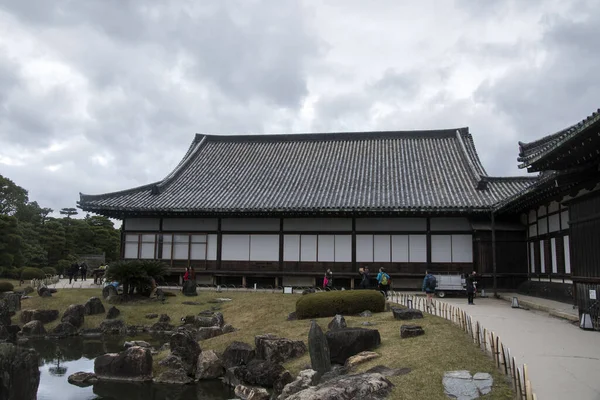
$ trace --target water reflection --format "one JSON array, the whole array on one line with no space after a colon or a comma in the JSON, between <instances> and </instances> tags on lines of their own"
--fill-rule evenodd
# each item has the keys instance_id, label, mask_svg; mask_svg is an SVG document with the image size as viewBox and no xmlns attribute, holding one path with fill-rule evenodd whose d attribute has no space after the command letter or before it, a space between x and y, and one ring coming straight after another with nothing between
<instances>
[{"instance_id":1,"label":"water reflection","mask_svg":"<svg viewBox=\"0 0 600 400\"><path fill-rule=\"evenodd\" d=\"M94 366L94 360L97 356L110 352L118 352L123 350L123 343L127 340L145 340L157 348L165 341L162 337L145 336L132 338L116 337L92 339L86 339L79 337L56 340L49 339L33 340L24 345L35 349L40 355L40 384L38 390L38 400L149 400L165 399L170 400L220 400L234 397L232 390L218 381L205 382L191 385L165 385L112 382L101 382L92 387L82 388L69 384L66 378L71 374L79 371L88 372L93 372Z\"/></svg>"}]
</instances>

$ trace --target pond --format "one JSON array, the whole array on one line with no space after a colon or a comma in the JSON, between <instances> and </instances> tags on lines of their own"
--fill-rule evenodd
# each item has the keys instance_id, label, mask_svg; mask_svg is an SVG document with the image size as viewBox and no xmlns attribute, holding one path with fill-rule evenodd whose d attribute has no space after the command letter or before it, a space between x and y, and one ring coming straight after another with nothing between
<instances>
[{"instance_id":1,"label":"pond","mask_svg":"<svg viewBox=\"0 0 600 400\"><path fill-rule=\"evenodd\" d=\"M94 372L94 358L105 353L122 351L124 342L128 340L145 340L157 348L164 342L160 338L136 336L137 337L100 337L91 339L79 337L64 339L46 339L32 340L20 346L34 348L40 355L40 381L37 400L157 400L161 399L174 400L220 400L234 398L233 390L219 381L203 381L196 384L184 385L169 385L146 383L101 382L86 388L82 388L69 384L67 380L68 376L76 372Z\"/></svg>"}]
</instances>

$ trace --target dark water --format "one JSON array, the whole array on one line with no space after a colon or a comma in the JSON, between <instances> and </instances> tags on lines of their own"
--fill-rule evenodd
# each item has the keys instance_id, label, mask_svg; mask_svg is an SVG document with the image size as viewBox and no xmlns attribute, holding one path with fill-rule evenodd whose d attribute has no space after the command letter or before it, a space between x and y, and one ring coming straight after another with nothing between
<instances>
[{"instance_id":1,"label":"dark water","mask_svg":"<svg viewBox=\"0 0 600 400\"><path fill-rule=\"evenodd\" d=\"M231 389L219 381L204 381L198 384L184 385L169 385L104 382L85 388L81 388L67 383L68 376L76 372L93 372L95 357L110 352L118 352L123 350L123 343L128 340L143 340L147 341L157 348L162 344L161 338L153 337L137 337L133 338L129 337L111 338L85 339L80 337L56 340L46 339L31 341L22 346L35 349L40 355L40 382L38 390L38 400L90 400L94 399L113 400L217 400L230 399L235 397Z\"/></svg>"}]
</instances>

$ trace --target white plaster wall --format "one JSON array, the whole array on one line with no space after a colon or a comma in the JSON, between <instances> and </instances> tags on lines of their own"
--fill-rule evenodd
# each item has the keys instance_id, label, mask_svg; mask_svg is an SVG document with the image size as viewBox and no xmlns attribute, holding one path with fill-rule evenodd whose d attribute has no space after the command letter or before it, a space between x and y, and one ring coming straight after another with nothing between
<instances>
[{"instance_id":1,"label":"white plaster wall","mask_svg":"<svg viewBox=\"0 0 600 400\"><path fill-rule=\"evenodd\" d=\"M392 245L392 262L409 262L409 235L393 235L391 239Z\"/></svg>"},{"instance_id":2,"label":"white plaster wall","mask_svg":"<svg viewBox=\"0 0 600 400\"><path fill-rule=\"evenodd\" d=\"M426 235L409 235L409 262L421 262L419 263L427 262L427 242Z\"/></svg>"},{"instance_id":3,"label":"white plaster wall","mask_svg":"<svg viewBox=\"0 0 600 400\"><path fill-rule=\"evenodd\" d=\"M352 220L348 218L289 218L284 220L284 230L287 231L352 231Z\"/></svg>"},{"instance_id":4,"label":"white plaster wall","mask_svg":"<svg viewBox=\"0 0 600 400\"><path fill-rule=\"evenodd\" d=\"M278 218L224 218L221 222L221 229L224 231L278 231L280 223Z\"/></svg>"},{"instance_id":5,"label":"white plaster wall","mask_svg":"<svg viewBox=\"0 0 600 400\"><path fill-rule=\"evenodd\" d=\"M233 261L249 261L250 257L250 235L244 234L224 234L222 237L222 260Z\"/></svg>"},{"instance_id":6,"label":"white plaster wall","mask_svg":"<svg viewBox=\"0 0 600 400\"><path fill-rule=\"evenodd\" d=\"M210 234L209 233L208 238L207 260L217 260L217 243L218 237L217 239L218 234Z\"/></svg>"},{"instance_id":7,"label":"white plaster wall","mask_svg":"<svg viewBox=\"0 0 600 400\"><path fill-rule=\"evenodd\" d=\"M558 272L557 265L557 259L556 242L556 238L551 238L551 245L552 265L552 271L553 273L557 273Z\"/></svg>"},{"instance_id":8,"label":"white plaster wall","mask_svg":"<svg viewBox=\"0 0 600 400\"><path fill-rule=\"evenodd\" d=\"M300 261L300 235L284 235L284 261Z\"/></svg>"},{"instance_id":9,"label":"white plaster wall","mask_svg":"<svg viewBox=\"0 0 600 400\"><path fill-rule=\"evenodd\" d=\"M279 261L279 235L256 235L251 235L250 242L250 261Z\"/></svg>"},{"instance_id":10,"label":"white plaster wall","mask_svg":"<svg viewBox=\"0 0 600 400\"><path fill-rule=\"evenodd\" d=\"M318 235L318 262L335 262L335 235Z\"/></svg>"},{"instance_id":11,"label":"white plaster wall","mask_svg":"<svg viewBox=\"0 0 600 400\"><path fill-rule=\"evenodd\" d=\"M550 216L549 217L549 231L551 232L555 232L560 230L560 214L554 214Z\"/></svg>"},{"instance_id":12,"label":"white plaster wall","mask_svg":"<svg viewBox=\"0 0 600 400\"><path fill-rule=\"evenodd\" d=\"M564 246L565 266L565 273L570 274L571 272L570 254L569 239L570 241L569 236L564 236L563 240L564 242Z\"/></svg>"},{"instance_id":13,"label":"white plaster wall","mask_svg":"<svg viewBox=\"0 0 600 400\"><path fill-rule=\"evenodd\" d=\"M317 235L301 235L300 242L300 261L313 262L317 261Z\"/></svg>"},{"instance_id":14,"label":"white plaster wall","mask_svg":"<svg viewBox=\"0 0 600 400\"><path fill-rule=\"evenodd\" d=\"M431 243L432 249L431 248L432 256L432 262L452 262L451 251L451 235L432 235L431 239Z\"/></svg>"},{"instance_id":15,"label":"white plaster wall","mask_svg":"<svg viewBox=\"0 0 600 400\"><path fill-rule=\"evenodd\" d=\"M335 235L335 262L352 262L352 235Z\"/></svg>"},{"instance_id":16,"label":"white plaster wall","mask_svg":"<svg viewBox=\"0 0 600 400\"><path fill-rule=\"evenodd\" d=\"M391 262L391 240L390 235L374 235L373 246L374 246L373 253L374 253L373 260L375 262Z\"/></svg>"},{"instance_id":17,"label":"white plaster wall","mask_svg":"<svg viewBox=\"0 0 600 400\"><path fill-rule=\"evenodd\" d=\"M218 222L216 218L186 218L163 218L163 231L197 231L201 232L206 231L216 231L218 227Z\"/></svg>"},{"instance_id":18,"label":"white plaster wall","mask_svg":"<svg viewBox=\"0 0 600 400\"><path fill-rule=\"evenodd\" d=\"M373 235L356 235L356 256L357 262L373 262Z\"/></svg>"},{"instance_id":19,"label":"white plaster wall","mask_svg":"<svg viewBox=\"0 0 600 400\"><path fill-rule=\"evenodd\" d=\"M529 226L529 238L537 236L537 224L533 224Z\"/></svg>"},{"instance_id":20,"label":"white plaster wall","mask_svg":"<svg viewBox=\"0 0 600 400\"><path fill-rule=\"evenodd\" d=\"M154 230L158 231L160 227L160 218L125 218L124 224L125 230L133 231L140 230Z\"/></svg>"},{"instance_id":21,"label":"white plaster wall","mask_svg":"<svg viewBox=\"0 0 600 400\"><path fill-rule=\"evenodd\" d=\"M472 235L452 235L452 262L473 262L473 258Z\"/></svg>"}]
</instances>

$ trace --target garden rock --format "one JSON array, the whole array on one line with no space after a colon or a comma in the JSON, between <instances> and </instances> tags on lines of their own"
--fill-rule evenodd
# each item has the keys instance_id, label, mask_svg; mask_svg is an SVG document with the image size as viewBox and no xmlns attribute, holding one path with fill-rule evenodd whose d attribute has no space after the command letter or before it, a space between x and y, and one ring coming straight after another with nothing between
<instances>
[{"instance_id":1,"label":"garden rock","mask_svg":"<svg viewBox=\"0 0 600 400\"><path fill-rule=\"evenodd\" d=\"M251 385L255 385L268 388L272 388L275 383L285 371L284 367L282 365L262 360L254 359L247 364L249 365L242 365L235 369L235 376L241 381Z\"/></svg>"},{"instance_id":2,"label":"garden rock","mask_svg":"<svg viewBox=\"0 0 600 400\"><path fill-rule=\"evenodd\" d=\"M59 318L59 310L23 310L21 313L21 323L27 323L31 321L35 320L39 321L43 323L49 323Z\"/></svg>"},{"instance_id":3,"label":"garden rock","mask_svg":"<svg viewBox=\"0 0 600 400\"><path fill-rule=\"evenodd\" d=\"M152 356L149 349L140 347L131 347L120 353L105 354L98 357L94 360L94 371L99 379L121 380L128 381L148 381L152 379Z\"/></svg>"},{"instance_id":4,"label":"garden rock","mask_svg":"<svg viewBox=\"0 0 600 400\"><path fill-rule=\"evenodd\" d=\"M25 336L38 336L45 335L46 331L42 322L38 320L33 320L23 325L21 333Z\"/></svg>"},{"instance_id":5,"label":"garden rock","mask_svg":"<svg viewBox=\"0 0 600 400\"><path fill-rule=\"evenodd\" d=\"M420 310L412 309L404 309L393 307L392 310L395 319L400 320L404 320L419 319L423 318L423 314Z\"/></svg>"},{"instance_id":6,"label":"garden rock","mask_svg":"<svg viewBox=\"0 0 600 400\"><path fill-rule=\"evenodd\" d=\"M319 382L322 383L338 377L342 375L346 375L349 371L348 367L342 365L334 364L331 370L321 376Z\"/></svg>"},{"instance_id":7,"label":"garden rock","mask_svg":"<svg viewBox=\"0 0 600 400\"><path fill-rule=\"evenodd\" d=\"M113 319L117 318L120 314L120 310L114 306L111 306L108 310L106 317L106 319Z\"/></svg>"},{"instance_id":8,"label":"garden rock","mask_svg":"<svg viewBox=\"0 0 600 400\"><path fill-rule=\"evenodd\" d=\"M282 391L277 400L284 400L290 396L312 386L315 386L318 382L318 375L317 371L310 369L300 371L300 372L297 378L293 381L285 386Z\"/></svg>"},{"instance_id":9,"label":"garden rock","mask_svg":"<svg viewBox=\"0 0 600 400\"><path fill-rule=\"evenodd\" d=\"M0 382L0 398L5 399L33 400L37 399L37 392L40 379L39 362L39 356L37 352L33 350L15 346L9 343L0 343L0 371L2 371Z\"/></svg>"},{"instance_id":10,"label":"garden rock","mask_svg":"<svg viewBox=\"0 0 600 400\"><path fill-rule=\"evenodd\" d=\"M161 332L170 331L174 331L175 327L167 322L161 322L159 321L151 326L150 329L152 331Z\"/></svg>"},{"instance_id":11,"label":"garden rock","mask_svg":"<svg viewBox=\"0 0 600 400\"><path fill-rule=\"evenodd\" d=\"M166 314L161 314L159 318L159 323L169 323L171 320L170 316Z\"/></svg>"},{"instance_id":12,"label":"garden rock","mask_svg":"<svg viewBox=\"0 0 600 400\"><path fill-rule=\"evenodd\" d=\"M359 364L363 363L370 360L380 357L381 356L377 353L368 351L364 351L352 356L346 360L345 366L349 368L352 368Z\"/></svg>"},{"instance_id":13,"label":"garden rock","mask_svg":"<svg viewBox=\"0 0 600 400\"><path fill-rule=\"evenodd\" d=\"M184 282L182 290L183 295L188 296L197 296L198 294L196 290L196 282L192 280L188 280Z\"/></svg>"},{"instance_id":14,"label":"garden rock","mask_svg":"<svg viewBox=\"0 0 600 400\"><path fill-rule=\"evenodd\" d=\"M187 372L182 368L178 369L168 369L164 371L156 378L154 380L155 383L172 384L187 384L193 382L193 379L187 375Z\"/></svg>"},{"instance_id":15,"label":"garden rock","mask_svg":"<svg viewBox=\"0 0 600 400\"><path fill-rule=\"evenodd\" d=\"M212 320L213 326L217 326L222 328L225 324L224 317L222 313L220 312L215 312L212 317Z\"/></svg>"},{"instance_id":16,"label":"garden rock","mask_svg":"<svg viewBox=\"0 0 600 400\"><path fill-rule=\"evenodd\" d=\"M255 358L255 351L249 344L242 342L234 341L226 348L222 356L224 367L228 369L234 367L241 365L246 365Z\"/></svg>"},{"instance_id":17,"label":"garden rock","mask_svg":"<svg viewBox=\"0 0 600 400\"><path fill-rule=\"evenodd\" d=\"M294 377L292 375L289 371L285 370L284 372L280 374L280 375L274 383L273 386L273 396L271 397L275 398L281 394L286 385L294 381Z\"/></svg>"},{"instance_id":18,"label":"garden rock","mask_svg":"<svg viewBox=\"0 0 600 400\"><path fill-rule=\"evenodd\" d=\"M290 359L302 356L307 352L307 348L303 341L296 340L292 340L285 338L280 338L272 334L256 335L255 338L256 358L278 363L282 363Z\"/></svg>"},{"instance_id":19,"label":"garden rock","mask_svg":"<svg viewBox=\"0 0 600 400\"><path fill-rule=\"evenodd\" d=\"M366 371L366 373L379 373L383 375L384 377L395 376L399 376L407 374L412 371L411 370L410 368L401 368L393 369L386 366L380 365L378 365Z\"/></svg>"},{"instance_id":20,"label":"garden rock","mask_svg":"<svg viewBox=\"0 0 600 400\"><path fill-rule=\"evenodd\" d=\"M132 347L137 346L144 348L148 348L151 349L152 347L153 346L149 343L145 341L140 341L142 340L138 341L126 341L123 346L124 346L125 349Z\"/></svg>"},{"instance_id":21,"label":"garden rock","mask_svg":"<svg viewBox=\"0 0 600 400\"><path fill-rule=\"evenodd\" d=\"M76 372L68 377L67 382L79 387L88 387L98 382L98 378L94 373L84 372Z\"/></svg>"},{"instance_id":22,"label":"garden rock","mask_svg":"<svg viewBox=\"0 0 600 400\"><path fill-rule=\"evenodd\" d=\"M209 351L204 351L199 355L197 363L197 367L195 376L196 380L211 379L216 379L224 375L225 370L222 362L219 358L216 352L212 350L207 350Z\"/></svg>"},{"instance_id":23,"label":"garden rock","mask_svg":"<svg viewBox=\"0 0 600 400\"><path fill-rule=\"evenodd\" d=\"M211 315L211 317L204 317L200 316L188 315L183 318L183 323L185 324L189 324L199 328L202 327L211 327L215 325L215 324Z\"/></svg>"},{"instance_id":24,"label":"garden rock","mask_svg":"<svg viewBox=\"0 0 600 400\"><path fill-rule=\"evenodd\" d=\"M5 293L3 297L3 298L6 302L9 310L9 312L14 313L21 310L21 294L17 293Z\"/></svg>"},{"instance_id":25,"label":"garden rock","mask_svg":"<svg viewBox=\"0 0 600 400\"><path fill-rule=\"evenodd\" d=\"M450 371L445 373L442 382L444 387L444 391L447 396L461 400L467 400L476 399L483 395L490 393L493 385L493 379L491 375L487 373L477 373L473 376L466 370L460 371Z\"/></svg>"},{"instance_id":26,"label":"garden rock","mask_svg":"<svg viewBox=\"0 0 600 400\"><path fill-rule=\"evenodd\" d=\"M193 336L188 332L184 330L179 330L170 337L170 344L171 353L181 358L185 370L188 375L193 375L195 372L199 354L201 353L201 348Z\"/></svg>"},{"instance_id":27,"label":"garden rock","mask_svg":"<svg viewBox=\"0 0 600 400\"><path fill-rule=\"evenodd\" d=\"M7 341L9 341L10 335L7 329L4 325L0 325L0 342Z\"/></svg>"},{"instance_id":28,"label":"garden rock","mask_svg":"<svg viewBox=\"0 0 600 400\"><path fill-rule=\"evenodd\" d=\"M172 354L170 354L158 363L160 364L158 365L171 369L183 369L184 367L181 358Z\"/></svg>"},{"instance_id":29,"label":"garden rock","mask_svg":"<svg viewBox=\"0 0 600 400\"><path fill-rule=\"evenodd\" d=\"M401 338L407 338L416 337L422 335L425 333L421 326L415 325L402 325L400 328L400 334Z\"/></svg>"},{"instance_id":30,"label":"garden rock","mask_svg":"<svg viewBox=\"0 0 600 400\"><path fill-rule=\"evenodd\" d=\"M6 301L2 299L0 299L0 326L6 326L11 325L11 314L8 305Z\"/></svg>"},{"instance_id":31,"label":"garden rock","mask_svg":"<svg viewBox=\"0 0 600 400\"><path fill-rule=\"evenodd\" d=\"M101 322L99 329L105 334L123 335L127 333L127 328L123 320L105 320Z\"/></svg>"},{"instance_id":32,"label":"garden rock","mask_svg":"<svg viewBox=\"0 0 600 400\"><path fill-rule=\"evenodd\" d=\"M38 295L41 297L52 297L51 291L46 287L44 286L40 286L37 290Z\"/></svg>"},{"instance_id":33,"label":"garden rock","mask_svg":"<svg viewBox=\"0 0 600 400\"><path fill-rule=\"evenodd\" d=\"M61 322L68 322L78 328L82 326L84 322L85 311L85 307L82 305L69 305L63 314L62 319L61 317Z\"/></svg>"},{"instance_id":34,"label":"garden rock","mask_svg":"<svg viewBox=\"0 0 600 400\"><path fill-rule=\"evenodd\" d=\"M358 315L361 317L372 317L372 312L368 310L366 310L364 311Z\"/></svg>"},{"instance_id":35,"label":"garden rock","mask_svg":"<svg viewBox=\"0 0 600 400\"><path fill-rule=\"evenodd\" d=\"M101 301L98 297L92 297L85 303L84 307L84 311L85 315L91 315L104 314L106 311L104 306Z\"/></svg>"},{"instance_id":36,"label":"garden rock","mask_svg":"<svg viewBox=\"0 0 600 400\"><path fill-rule=\"evenodd\" d=\"M248 386L242 385L236 385L234 392L237 397L243 400L269 400L270 396L266 389L262 388Z\"/></svg>"},{"instance_id":37,"label":"garden rock","mask_svg":"<svg viewBox=\"0 0 600 400\"><path fill-rule=\"evenodd\" d=\"M159 315L155 313L150 313L145 315L145 318L150 319L158 318Z\"/></svg>"},{"instance_id":38,"label":"garden rock","mask_svg":"<svg viewBox=\"0 0 600 400\"><path fill-rule=\"evenodd\" d=\"M345 319L342 315L338 314L337 314L328 325L328 329L331 330L342 329L347 327L347 324Z\"/></svg>"},{"instance_id":39,"label":"garden rock","mask_svg":"<svg viewBox=\"0 0 600 400\"><path fill-rule=\"evenodd\" d=\"M393 387L392 383L382 375L377 373L366 373L354 375L345 375L334 378L317 386L307 388L288 397L287 400L326 400L349 399L375 399L384 398L389 394Z\"/></svg>"},{"instance_id":40,"label":"garden rock","mask_svg":"<svg viewBox=\"0 0 600 400\"><path fill-rule=\"evenodd\" d=\"M225 334L235 332L236 330L233 326L229 324L225 324L222 329L224 335Z\"/></svg>"},{"instance_id":41,"label":"garden rock","mask_svg":"<svg viewBox=\"0 0 600 400\"><path fill-rule=\"evenodd\" d=\"M327 338L323 333L319 325L312 319L308 337L308 346L311 363L311 368L316 371L321 375L331 370L330 351Z\"/></svg>"},{"instance_id":42,"label":"garden rock","mask_svg":"<svg viewBox=\"0 0 600 400\"><path fill-rule=\"evenodd\" d=\"M223 334L223 332L221 328L217 326L212 326L210 327L206 327L198 328L196 335L197 340L204 340L219 336Z\"/></svg>"},{"instance_id":43,"label":"garden rock","mask_svg":"<svg viewBox=\"0 0 600 400\"><path fill-rule=\"evenodd\" d=\"M294 321L298 319L297 316L296 312L295 311L290 313L289 312L287 319L289 321Z\"/></svg>"},{"instance_id":44,"label":"garden rock","mask_svg":"<svg viewBox=\"0 0 600 400\"><path fill-rule=\"evenodd\" d=\"M50 335L53 336L62 337L73 336L77 335L77 328L71 324L67 322L60 322L50 333Z\"/></svg>"},{"instance_id":45,"label":"garden rock","mask_svg":"<svg viewBox=\"0 0 600 400\"><path fill-rule=\"evenodd\" d=\"M24 288L23 291L24 294L27 295L34 292L34 289L30 286L28 286Z\"/></svg>"},{"instance_id":46,"label":"garden rock","mask_svg":"<svg viewBox=\"0 0 600 400\"><path fill-rule=\"evenodd\" d=\"M347 328L342 330L328 331L326 334L327 342L329 347L331 363L343 365L348 358L363 351L376 349L380 344L381 340L380 334L378 330L361 328Z\"/></svg>"},{"instance_id":47,"label":"garden rock","mask_svg":"<svg viewBox=\"0 0 600 400\"><path fill-rule=\"evenodd\" d=\"M106 285L102 290L102 295L104 299L108 299L110 297L118 297L118 292L116 288L112 285Z\"/></svg>"}]
</instances>

